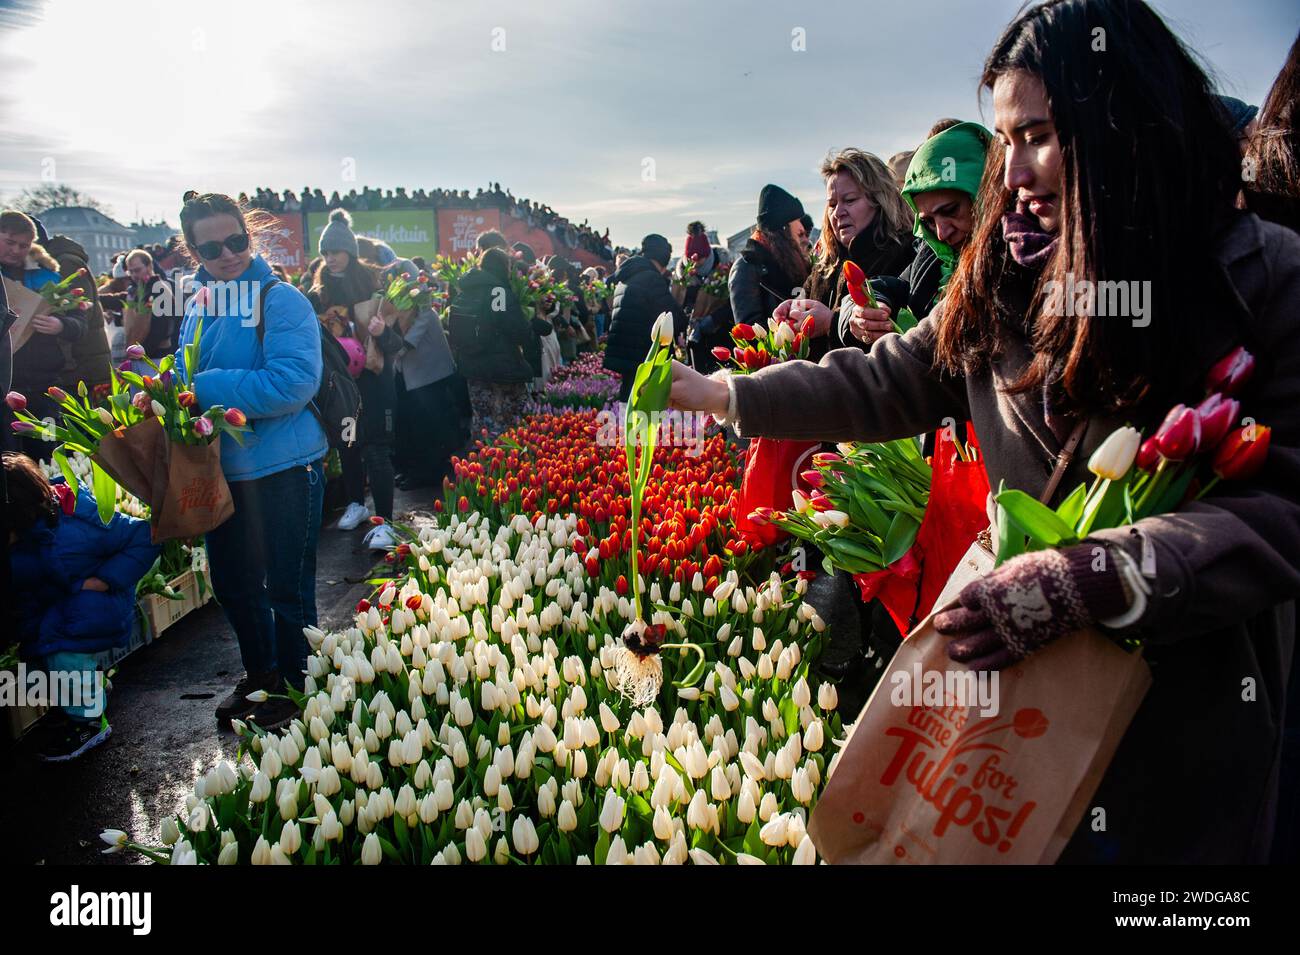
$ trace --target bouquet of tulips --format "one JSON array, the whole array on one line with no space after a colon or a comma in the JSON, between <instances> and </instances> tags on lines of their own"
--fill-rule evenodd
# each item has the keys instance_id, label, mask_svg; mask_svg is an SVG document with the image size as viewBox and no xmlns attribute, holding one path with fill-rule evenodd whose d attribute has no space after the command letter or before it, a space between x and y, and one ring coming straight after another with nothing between
<instances>
[{"instance_id":1,"label":"bouquet of tulips","mask_svg":"<svg viewBox=\"0 0 1300 955\"><path fill-rule=\"evenodd\" d=\"M733 349L720 346L712 349L712 355L721 362L732 362L735 373L748 374L773 364L793 359L807 358L814 320L808 315L797 330L791 321L782 321L770 316L766 325L738 323L731 330Z\"/></svg>"},{"instance_id":2,"label":"bouquet of tulips","mask_svg":"<svg viewBox=\"0 0 1300 955\"><path fill-rule=\"evenodd\" d=\"M846 287L854 303L861 307L879 308L878 302L864 272L856 263L846 259L843 264L843 273ZM909 308L903 305L892 314L891 319L895 331L901 334L916 326L919 322Z\"/></svg>"},{"instance_id":3,"label":"bouquet of tulips","mask_svg":"<svg viewBox=\"0 0 1300 955\"><path fill-rule=\"evenodd\" d=\"M610 284L596 278L584 286L584 295L588 309L594 312L599 310L605 302L609 301L614 289Z\"/></svg>"},{"instance_id":4,"label":"bouquet of tulips","mask_svg":"<svg viewBox=\"0 0 1300 955\"><path fill-rule=\"evenodd\" d=\"M797 489L793 493L793 508L785 512L761 507L749 516L758 524L773 523L797 538L811 542L823 552L828 574L838 568L855 574L879 572L902 558L915 542L929 496L931 472L914 438L880 443L838 445L840 453L818 453L813 456L813 469L802 472L801 479L813 489L808 495Z\"/></svg>"},{"instance_id":5,"label":"bouquet of tulips","mask_svg":"<svg viewBox=\"0 0 1300 955\"><path fill-rule=\"evenodd\" d=\"M708 295L716 299L725 300L729 298L729 275L731 264L718 262L701 284L701 295Z\"/></svg>"},{"instance_id":6,"label":"bouquet of tulips","mask_svg":"<svg viewBox=\"0 0 1300 955\"><path fill-rule=\"evenodd\" d=\"M415 280L409 280L403 275L397 275L392 278L383 294L383 299L399 312L405 312L431 304L433 297L428 275L422 270Z\"/></svg>"},{"instance_id":7,"label":"bouquet of tulips","mask_svg":"<svg viewBox=\"0 0 1300 955\"><path fill-rule=\"evenodd\" d=\"M37 292L46 303L48 314L58 315L88 311L92 306L92 302L84 287L86 283L91 281L91 276L85 269L81 269L58 282L48 282Z\"/></svg>"},{"instance_id":8,"label":"bouquet of tulips","mask_svg":"<svg viewBox=\"0 0 1300 955\"><path fill-rule=\"evenodd\" d=\"M1023 552L1078 543L1092 531L1131 524L1145 517L1175 510L1185 499L1202 497L1223 480L1246 480L1263 468L1270 442L1271 428L1240 417L1241 405L1235 397L1254 373L1255 358L1239 346L1212 366L1205 381L1206 396L1195 408L1181 404L1170 410L1156 432L1145 440L1135 428L1123 427L1112 433L1094 452L1088 465L1095 478L1090 485L1080 485L1053 510L1019 490L1001 489L997 497L998 564ZM1209 478L1198 486L1209 465Z\"/></svg>"}]
</instances>

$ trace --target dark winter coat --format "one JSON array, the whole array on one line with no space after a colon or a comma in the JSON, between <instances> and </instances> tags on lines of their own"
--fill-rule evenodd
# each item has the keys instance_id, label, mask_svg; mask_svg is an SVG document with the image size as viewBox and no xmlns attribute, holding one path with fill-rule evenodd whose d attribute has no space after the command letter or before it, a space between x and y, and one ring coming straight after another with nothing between
<instances>
[{"instance_id":1,"label":"dark winter coat","mask_svg":"<svg viewBox=\"0 0 1300 955\"><path fill-rule=\"evenodd\" d=\"M450 328L450 344L457 367L465 378L472 380L519 384L527 382L536 376L524 354L537 339L509 282L475 267L461 278L451 305ZM493 308L498 302L504 306L500 311Z\"/></svg>"},{"instance_id":2,"label":"dark winter coat","mask_svg":"<svg viewBox=\"0 0 1300 955\"><path fill-rule=\"evenodd\" d=\"M670 312L674 319L674 337L685 333L688 323L686 313L671 295L668 277L657 269L652 261L643 256L635 256L628 259L612 278L616 284L613 299L612 314L604 361L604 367L621 374L633 371L644 361L650 346L652 328L661 313Z\"/></svg>"}]
</instances>

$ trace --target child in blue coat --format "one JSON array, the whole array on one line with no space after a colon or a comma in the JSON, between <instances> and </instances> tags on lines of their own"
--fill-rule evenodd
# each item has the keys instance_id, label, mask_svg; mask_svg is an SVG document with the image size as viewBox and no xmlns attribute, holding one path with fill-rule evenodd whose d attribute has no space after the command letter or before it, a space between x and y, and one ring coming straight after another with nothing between
<instances>
[{"instance_id":1,"label":"child in blue coat","mask_svg":"<svg viewBox=\"0 0 1300 955\"><path fill-rule=\"evenodd\" d=\"M22 454L3 454L8 498L2 522L10 544L11 571L21 657L46 669L50 688L79 683L80 697L62 701L62 717L42 745L41 757L49 761L71 760L104 741L112 731L104 712L103 680L97 669L96 653L127 644L134 622L136 585L155 560L160 549L151 543L148 522L116 513L107 525L101 523L93 493L82 485L75 495L60 477L51 482L32 459Z\"/></svg>"}]
</instances>

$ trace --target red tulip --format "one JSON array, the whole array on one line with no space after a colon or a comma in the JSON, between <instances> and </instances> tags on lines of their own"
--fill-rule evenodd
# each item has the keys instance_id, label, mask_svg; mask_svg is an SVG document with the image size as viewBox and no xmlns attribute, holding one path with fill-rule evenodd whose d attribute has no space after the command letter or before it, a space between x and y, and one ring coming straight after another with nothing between
<instances>
[{"instance_id":1,"label":"red tulip","mask_svg":"<svg viewBox=\"0 0 1300 955\"><path fill-rule=\"evenodd\" d=\"M625 596L628 592L629 587L627 579L625 575L620 575L616 581L615 587L616 593L620 596Z\"/></svg>"},{"instance_id":2,"label":"red tulip","mask_svg":"<svg viewBox=\"0 0 1300 955\"><path fill-rule=\"evenodd\" d=\"M463 495L459 498L458 505L458 510L462 513L467 512L470 508L469 499Z\"/></svg>"},{"instance_id":3,"label":"red tulip","mask_svg":"<svg viewBox=\"0 0 1300 955\"><path fill-rule=\"evenodd\" d=\"M1227 480L1243 480L1254 476L1262 467L1266 459L1271 437L1271 428L1260 425L1253 425L1247 428L1237 429L1229 433L1215 451L1212 468L1217 477Z\"/></svg>"},{"instance_id":4,"label":"red tulip","mask_svg":"<svg viewBox=\"0 0 1300 955\"><path fill-rule=\"evenodd\" d=\"M731 349L720 346L711 349L711 352L714 357L720 361L725 362L731 360Z\"/></svg>"},{"instance_id":5,"label":"red tulip","mask_svg":"<svg viewBox=\"0 0 1300 955\"><path fill-rule=\"evenodd\" d=\"M1237 421L1240 410L1240 403L1235 399L1226 397L1217 391L1204 400L1196 409L1201 424L1201 446L1207 449L1215 448Z\"/></svg>"},{"instance_id":6,"label":"red tulip","mask_svg":"<svg viewBox=\"0 0 1300 955\"><path fill-rule=\"evenodd\" d=\"M27 405L27 400L23 394L15 391L10 391L5 397L5 403L12 411L22 411L26 409Z\"/></svg>"},{"instance_id":7,"label":"red tulip","mask_svg":"<svg viewBox=\"0 0 1300 955\"><path fill-rule=\"evenodd\" d=\"M806 337L811 337L815 329L815 320L813 316L809 315L802 321L800 328L800 334Z\"/></svg>"},{"instance_id":8,"label":"red tulip","mask_svg":"<svg viewBox=\"0 0 1300 955\"><path fill-rule=\"evenodd\" d=\"M846 260L843 264L843 271L846 282L853 285L861 286L866 278L865 274L861 268L854 262L850 260Z\"/></svg>"},{"instance_id":9,"label":"red tulip","mask_svg":"<svg viewBox=\"0 0 1300 955\"><path fill-rule=\"evenodd\" d=\"M422 605L422 595L418 594L412 594L405 602L408 609L415 610L419 610ZM402 545L407 547L407 553L409 553L409 545ZM401 553L401 548L399 547L398 552Z\"/></svg>"},{"instance_id":10,"label":"red tulip","mask_svg":"<svg viewBox=\"0 0 1300 955\"><path fill-rule=\"evenodd\" d=\"M1200 419L1195 410L1179 404L1169 412L1156 435L1157 448L1162 456L1169 460L1178 461L1184 460L1196 452L1200 445L1201 437Z\"/></svg>"},{"instance_id":11,"label":"red tulip","mask_svg":"<svg viewBox=\"0 0 1300 955\"><path fill-rule=\"evenodd\" d=\"M363 598L356 604L356 613L366 613L370 609L371 605L367 599Z\"/></svg>"},{"instance_id":12,"label":"red tulip","mask_svg":"<svg viewBox=\"0 0 1300 955\"><path fill-rule=\"evenodd\" d=\"M379 526L384 524L385 520L383 517L376 515L369 517L370 522L372 525Z\"/></svg>"},{"instance_id":13,"label":"red tulip","mask_svg":"<svg viewBox=\"0 0 1300 955\"><path fill-rule=\"evenodd\" d=\"M843 458L838 454L831 452L818 452L813 455L812 460L815 466L828 466L842 462Z\"/></svg>"},{"instance_id":14,"label":"red tulip","mask_svg":"<svg viewBox=\"0 0 1300 955\"><path fill-rule=\"evenodd\" d=\"M825 477L819 471L813 470L808 470L800 473L800 478L811 487L820 489L824 487L825 483Z\"/></svg>"},{"instance_id":15,"label":"red tulip","mask_svg":"<svg viewBox=\"0 0 1300 955\"><path fill-rule=\"evenodd\" d=\"M1135 463L1139 470L1149 472L1154 471L1157 465L1159 457L1159 452L1156 438L1153 436L1146 439L1141 445L1135 459Z\"/></svg>"},{"instance_id":16,"label":"red tulip","mask_svg":"<svg viewBox=\"0 0 1300 955\"><path fill-rule=\"evenodd\" d=\"M732 329L732 334L733 338L743 341L752 341L758 336L753 326L743 323L738 323Z\"/></svg>"},{"instance_id":17,"label":"red tulip","mask_svg":"<svg viewBox=\"0 0 1300 955\"><path fill-rule=\"evenodd\" d=\"M241 427L247 424L247 417L239 408L230 408L225 412L224 417L225 422L234 427Z\"/></svg>"},{"instance_id":18,"label":"red tulip","mask_svg":"<svg viewBox=\"0 0 1300 955\"><path fill-rule=\"evenodd\" d=\"M184 408L189 408L194 406L197 402L197 397L192 391L183 391L178 394L177 399L179 405Z\"/></svg>"},{"instance_id":19,"label":"red tulip","mask_svg":"<svg viewBox=\"0 0 1300 955\"><path fill-rule=\"evenodd\" d=\"M67 400L68 396L62 389L56 386L51 386L47 391L47 395L57 402L61 403Z\"/></svg>"},{"instance_id":20,"label":"red tulip","mask_svg":"<svg viewBox=\"0 0 1300 955\"><path fill-rule=\"evenodd\" d=\"M589 576L593 578L599 576L600 570L598 561L594 553L589 553L585 561L585 565Z\"/></svg>"},{"instance_id":21,"label":"red tulip","mask_svg":"<svg viewBox=\"0 0 1300 955\"><path fill-rule=\"evenodd\" d=\"M1206 386L1209 391L1216 391L1228 396L1236 395L1252 376L1255 369L1255 358L1242 346L1238 346L1213 365L1206 377Z\"/></svg>"}]
</instances>

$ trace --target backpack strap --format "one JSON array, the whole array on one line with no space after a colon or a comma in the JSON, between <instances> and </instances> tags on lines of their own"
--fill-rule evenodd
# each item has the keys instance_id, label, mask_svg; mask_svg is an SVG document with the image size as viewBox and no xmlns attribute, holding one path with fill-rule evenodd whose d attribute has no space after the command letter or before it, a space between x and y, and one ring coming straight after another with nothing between
<instances>
[{"instance_id":1,"label":"backpack strap","mask_svg":"<svg viewBox=\"0 0 1300 955\"><path fill-rule=\"evenodd\" d=\"M278 278L273 278L269 281L261 284L259 296L259 306L257 328L257 336L260 343L264 342L266 324L264 319L267 293L273 287L281 283Z\"/></svg>"}]
</instances>

